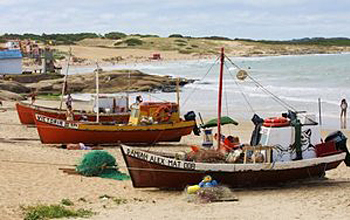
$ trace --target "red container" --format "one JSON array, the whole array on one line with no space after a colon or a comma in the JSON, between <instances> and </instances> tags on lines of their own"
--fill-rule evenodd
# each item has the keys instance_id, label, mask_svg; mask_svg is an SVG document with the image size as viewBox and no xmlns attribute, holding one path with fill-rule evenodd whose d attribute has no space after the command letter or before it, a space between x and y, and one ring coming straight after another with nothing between
<instances>
[{"instance_id":1,"label":"red container","mask_svg":"<svg viewBox=\"0 0 350 220\"><path fill-rule=\"evenodd\" d=\"M334 141L329 141L331 142L327 142L319 144L318 144L314 147L316 147L316 153L317 157L322 157L327 156L338 153L340 152L336 149L336 145Z\"/></svg>"}]
</instances>

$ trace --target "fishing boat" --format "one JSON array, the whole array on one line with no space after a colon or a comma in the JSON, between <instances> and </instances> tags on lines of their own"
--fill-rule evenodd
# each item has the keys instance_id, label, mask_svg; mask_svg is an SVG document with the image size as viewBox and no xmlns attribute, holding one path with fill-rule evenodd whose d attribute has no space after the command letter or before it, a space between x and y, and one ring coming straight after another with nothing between
<instances>
[{"instance_id":1,"label":"fishing boat","mask_svg":"<svg viewBox=\"0 0 350 220\"><path fill-rule=\"evenodd\" d=\"M120 124L113 122L86 122L68 121L50 117L40 114L36 114L34 119L36 124L37 130L42 143L47 144L64 144L73 143L96 144L114 144L118 143L141 144L146 144L151 145L160 142L179 142L182 136L189 135L194 128L195 124L195 119L188 115L183 120L180 116L178 103L164 102L143 102L141 103L136 103L131 106L131 113L128 124Z\"/></svg>"},{"instance_id":2,"label":"fishing boat","mask_svg":"<svg viewBox=\"0 0 350 220\"><path fill-rule=\"evenodd\" d=\"M20 122L25 125L35 125L35 119L34 121L35 114L38 114L49 117L63 120L66 119L66 110L61 109L57 108L53 108L31 104L23 102L18 102L15 104ZM100 115L100 122L106 122L111 121L109 122L123 123L127 123L129 119L130 114L128 110L127 106L123 105L123 106L116 105L116 111L110 111L111 108L108 108L109 110ZM80 110L74 110L74 120L77 121L83 120L92 121L96 121L96 112L92 111L87 112ZM106 96L106 101L108 101ZM99 98L102 100L104 98ZM107 109L106 107L102 109Z\"/></svg>"},{"instance_id":3,"label":"fishing boat","mask_svg":"<svg viewBox=\"0 0 350 220\"><path fill-rule=\"evenodd\" d=\"M326 171L337 168L343 161L350 167L350 156L346 146L347 138L339 131L331 134L322 142L318 123L313 115L303 112L289 111L277 117L263 119L254 114L253 121L255 128L250 143L241 145L237 150L224 154L218 152L223 145L221 130L221 105L224 53L222 48L221 57L217 127L218 147L210 150L201 149L187 153L181 152L176 153L170 152L159 152L139 149L122 144L121 150L134 187L178 188L182 189L188 185L198 184L204 176L209 175L221 184L231 187L241 187L274 185L297 180L324 176ZM240 70L236 76L240 79L245 78L247 73ZM238 160L231 160L235 155L237 155ZM217 157L215 162L212 157Z\"/></svg>"},{"instance_id":4,"label":"fishing boat","mask_svg":"<svg viewBox=\"0 0 350 220\"><path fill-rule=\"evenodd\" d=\"M128 103L129 101L128 96L100 96L98 88L98 75L102 70L97 63L97 68L94 72L96 73L96 94L94 97L93 111L74 110L73 113L74 117L74 121L78 121L82 120L87 121L96 121L98 117L100 122L127 123L130 115L128 107ZM62 86L61 99L59 108L53 108L20 102L18 102L15 104L17 111L21 124L28 125L35 125L35 115L38 114L48 117L58 119L66 119L66 110L63 110L62 106L63 104L64 95L67 91L68 83L68 73L70 64L69 61L64 78ZM68 60L70 60L71 55L71 51L70 49ZM100 111L104 113L98 116L97 116Z\"/></svg>"}]
</instances>

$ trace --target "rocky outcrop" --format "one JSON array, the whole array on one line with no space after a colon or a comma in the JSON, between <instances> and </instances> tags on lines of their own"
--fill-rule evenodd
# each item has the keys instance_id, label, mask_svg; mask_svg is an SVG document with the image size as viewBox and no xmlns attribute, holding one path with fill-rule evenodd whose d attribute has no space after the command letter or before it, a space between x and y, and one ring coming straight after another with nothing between
<instances>
[{"instance_id":1,"label":"rocky outcrop","mask_svg":"<svg viewBox=\"0 0 350 220\"><path fill-rule=\"evenodd\" d=\"M64 77L64 75L58 74L24 74L20 75L11 75L13 76L8 75L7 74L6 79L9 80L21 83L33 83L45 80L60 79Z\"/></svg>"},{"instance_id":2,"label":"rocky outcrop","mask_svg":"<svg viewBox=\"0 0 350 220\"><path fill-rule=\"evenodd\" d=\"M114 93L127 91L131 91L135 92L140 91L161 91L170 92L175 91L175 88L177 79L169 76L162 76L146 74L135 70L131 71L125 70L117 70L113 71L100 72L99 76L99 85L101 93ZM95 93L95 74L91 73L86 74L69 75L68 80L68 93ZM36 89L39 94L57 94L61 93L63 82L63 78L54 78L56 79L42 80L36 82L24 84L28 89ZM189 83L193 83L195 80L189 80L181 77L179 85L183 86Z\"/></svg>"},{"instance_id":3,"label":"rocky outcrop","mask_svg":"<svg viewBox=\"0 0 350 220\"><path fill-rule=\"evenodd\" d=\"M27 93L31 90L24 85L20 83L12 81L0 80L0 90L4 90L9 91L15 93L21 94L22 93Z\"/></svg>"},{"instance_id":4,"label":"rocky outcrop","mask_svg":"<svg viewBox=\"0 0 350 220\"><path fill-rule=\"evenodd\" d=\"M18 101L26 99L21 95L19 95L19 94L4 90L0 90L0 100L5 101Z\"/></svg>"}]
</instances>

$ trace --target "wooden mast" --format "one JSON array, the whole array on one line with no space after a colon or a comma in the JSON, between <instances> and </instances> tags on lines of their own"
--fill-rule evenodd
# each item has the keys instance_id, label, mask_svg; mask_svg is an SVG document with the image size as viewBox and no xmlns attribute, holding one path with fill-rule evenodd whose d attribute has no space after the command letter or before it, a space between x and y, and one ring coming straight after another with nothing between
<instances>
[{"instance_id":1,"label":"wooden mast","mask_svg":"<svg viewBox=\"0 0 350 220\"><path fill-rule=\"evenodd\" d=\"M176 80L176 94L177 96L176 97L179 110L180 108L180 91L179 86L180 82L180 78L178 77Z\"/></svg>"},{"instance_id":2,"label":"wooden mast","mask_svg":"<svg viewBox=\"0 0 350 220\"><path fill-rule=\"evenodd\" d=\"M222 94L223 78L224 60L224 48L221 48L220 66L220 70L219 85L218 103L218 116L217 123L218 135L217 139L218 138L217 142L218 142L217 148L220 149L221 139L221 119L222 101Z\"/></svg>"},{"instance_id":3,"label":"wooden mast","mask_svg":"<svg viewBox=\"0 0 350 220\"><path fill-rule=\"evenodd\" d=\"M99 76L100 68L97 62L96 63L97 69L95 70L96 84L96 105L97 109L96 122L99 123Z\"/></svg>"},{"instance_id":4,"label":"wooden mast","mask_svg":"<svg viewBox=\"0 0 350 220\"><path fill-rule=\"evenodd\" d=\"M71 51L71 47L69 50L68 62L65 76L64 77L64 82L63 82L61 95L60 108L59 107L60 111L62 109L63 101L65 90L67 90L67 86L66 88L67 85L68 73L70 65Z\"/></svg>"}]
</instances>

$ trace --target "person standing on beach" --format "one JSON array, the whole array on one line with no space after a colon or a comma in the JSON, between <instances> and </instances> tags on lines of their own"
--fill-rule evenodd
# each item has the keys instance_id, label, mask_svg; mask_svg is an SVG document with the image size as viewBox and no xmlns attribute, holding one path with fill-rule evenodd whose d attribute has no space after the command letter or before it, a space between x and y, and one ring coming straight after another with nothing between
<instances>
[{"instance_id":1,"label":"person standing on beach","mask_svg":"<svg viewBox=\"0 0 350 220\"><path fill-rule=\"evenodd\" d=\"M28 97L32 98L31 99L31 105L33 105L35 103L37 94L36 89L32 89L32 91L30 95Z\"/></svg>"},{"instance_id":2,"label":"person standing on beach","mask_svg":"<svg viewBox=\"0 0 350 220\"><path fill-rule=\"evenodd\" d=\"M341 128L342 129L346 129L346 114L348 105L345 99L342 99L341 102L340 106L341 110L340 116Z\"/></svg>"},{"instance_id":3,"label":"person standing on beach","mask_svg":"<svg viewBox=\"0 0 350 220\"><path fill-rule=\"evenodd\" d=\"M66 103L67 109L70 105L72 108L72 104L73 98L72 100L71 94L68 94L66 101Z\"/></svg>"}]
</instances>

